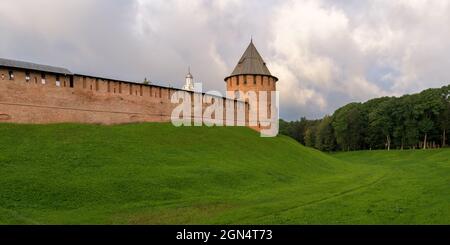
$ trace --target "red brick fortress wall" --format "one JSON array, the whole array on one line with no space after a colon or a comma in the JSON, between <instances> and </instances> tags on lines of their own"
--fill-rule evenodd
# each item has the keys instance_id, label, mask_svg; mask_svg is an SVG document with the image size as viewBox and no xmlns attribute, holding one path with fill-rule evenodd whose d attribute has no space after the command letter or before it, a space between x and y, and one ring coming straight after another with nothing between
<instances>
[{"instance_id":1,"label":"red brick fortress wall","mask_svg":"<svg viewBox=\"0 0 450 245\"><path fill-rule=\"evenodd\" d=\"M0 122L29 123L55 123L68 122L114 124L136 122L169 122L172 111L177 105L170 102L171 95L179 90L171 88L112 80L80 75L60 75L48 73L43 77L41 72L25 71L17 69L13 70L14 78L10 80L9 71L12 69L0 68Z\"/></svg>"}]
</instances>

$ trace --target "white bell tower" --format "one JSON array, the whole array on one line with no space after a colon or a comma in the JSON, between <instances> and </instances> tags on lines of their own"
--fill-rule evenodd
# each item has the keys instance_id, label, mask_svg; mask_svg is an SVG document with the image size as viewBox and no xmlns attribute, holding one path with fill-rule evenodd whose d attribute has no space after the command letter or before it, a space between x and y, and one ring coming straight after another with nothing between
<instances>
[{"instance_id":1,"label":"white bell tower","mask_svg":"<svg viewBox=\"0 0 450 245\"><path fill-rule=\"evenodd\" d=\"M185 85L183 87L184 90L193 91L194 91L194 83L192 74L190 72L190 67L188 67L188 74L186 76L185 81Z\"/></svg>"}]
</instances>

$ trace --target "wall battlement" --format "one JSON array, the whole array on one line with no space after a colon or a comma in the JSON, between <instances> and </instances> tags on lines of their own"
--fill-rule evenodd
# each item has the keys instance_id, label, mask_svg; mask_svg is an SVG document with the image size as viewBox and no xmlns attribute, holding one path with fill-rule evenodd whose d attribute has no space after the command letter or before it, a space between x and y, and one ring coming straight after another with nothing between
<instances>
[{"instance_id":1,"label":"wall battlement","mask_svg":"<svg viewBox=\"0 0 450 245\"><path fill-rule=\"evenodd\" d=\"M111 124L137 122L170 122L172 110L178 105L171 102L171 96L177 91L182 91L194 95L194 92L148 84L142 84L78 74L60 74L44 71L35 71L17 68L5 67L0 67L0 122L31 123L54 123L69 122L90 123ZM235 104L235 108L240 101L230 100ZM209 104L202 104L203 110ZM217 97L217 99L228 100L225 98ZM226 110L224 106L224 115Z\"/></svg>"}]
</instances>

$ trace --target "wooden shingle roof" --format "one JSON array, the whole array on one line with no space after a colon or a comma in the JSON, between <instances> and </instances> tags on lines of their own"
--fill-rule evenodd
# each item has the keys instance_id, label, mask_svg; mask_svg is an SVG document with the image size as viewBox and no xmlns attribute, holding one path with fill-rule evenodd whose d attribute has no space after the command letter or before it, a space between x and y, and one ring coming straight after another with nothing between
<instances>
[{"instance_id":1,"label":"wooden shingle roof","mask_svg":"<svg viewBox=\"0 0 450 245\"><path fill-rule=\"evenodd\" d=\"M271 76L278 80L276 77L272 76L263 59L257 50L252 41L251 41L249 45L240 59L230 76L228 76L225 80L229 77L239 75L264 75Z\"/></svg>"}]
</instances>

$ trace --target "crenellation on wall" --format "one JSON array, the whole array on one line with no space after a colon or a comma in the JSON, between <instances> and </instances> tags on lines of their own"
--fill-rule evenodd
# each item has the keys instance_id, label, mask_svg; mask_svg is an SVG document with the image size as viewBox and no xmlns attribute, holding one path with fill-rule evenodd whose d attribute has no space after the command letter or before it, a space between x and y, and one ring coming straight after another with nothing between
<instances>
[{"instance_id":1,"label":"crenellation on wall","mask_svg":"<svg viewBox=\"0 0 450 245\"><path fill-rule=\"evenodd\" d=\"M45 123L70 122L113 124L135 122L170 122L171 112L178 105L171 103L171 96L180 89L128 82L82 75L67 75L36 71L29 71L18 69L0 67L0 121L22 123ZM8 73L10 69L14 72L14 80L9 80ZM202 113L210 105L204 102L202 106ZM226 117L226 108L223 108L224 121ZM193 96L193 92L185 91ZM45 83L42 83L44 73ZM243 102L233 101L235 104Z\"/></svg>"}]
</instances>

